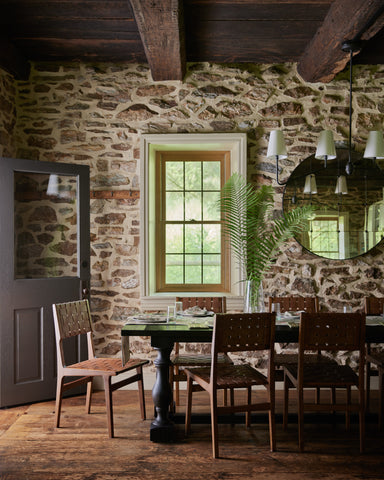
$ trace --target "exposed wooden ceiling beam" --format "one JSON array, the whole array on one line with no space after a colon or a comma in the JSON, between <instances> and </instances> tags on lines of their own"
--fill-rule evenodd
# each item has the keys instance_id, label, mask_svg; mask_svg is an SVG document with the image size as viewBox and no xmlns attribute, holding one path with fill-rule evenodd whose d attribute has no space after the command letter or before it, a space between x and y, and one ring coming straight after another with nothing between
<instances>
[{"instance_id":1,"label":"exposed wooden ceiling beam","mask_svg":"<svg viewBox=\"0 0 384 480\"><path fill-rule=\"evenodd\" d=\"M332 80L336 74L343 70L349 59L349 53L341 50L342 42L361 39L365 41L374 36L383 26L384 12L383 0L334 0L322 25L318 30L298 62L298 72L306 82L322 82L326 83Z\"/></svg>"},{"instance_id":2,"label":"exposed wooden ceiling beam","mask_svg":"<svg viewBox=\"0 0 384 480\"><path fill-rule=\"evenodd\" d=\"M152 75L153 81L168 80L183 80L186 71L184 26L182 4L182 0L130 0L131 4L143 44L147 59Z\"/></svg>"},{"instance_id":3,"label":"exposed wooden ceiling beam","mask_svg":"<svg viewBox=\"0 0 384 480\"><path fill-rule=\"evenodd\" d=\"M20 53L15 46L5 39L0 39L0 67L12 75L15 79L20 80L27 80L29 76L30 71L30 67L29 63Z\"/></svg>"}]
</instances>

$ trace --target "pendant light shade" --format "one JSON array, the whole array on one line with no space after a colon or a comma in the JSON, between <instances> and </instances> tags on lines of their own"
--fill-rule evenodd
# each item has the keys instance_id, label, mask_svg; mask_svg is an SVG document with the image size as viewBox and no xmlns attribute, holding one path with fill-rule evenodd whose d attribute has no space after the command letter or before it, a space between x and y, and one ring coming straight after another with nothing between
<instances>
[{"instance_id":1,"label":"pendant light shade","mask_svg":"<svg viewBox=\"0 0 384 480\"><path fill-rule=\"evenodd\" d=\"M384 159L384 144L383 133L380 131L370 131L369 134L367 143L364 154L364 158L380 159Z\"/></svg>"},{"instance_id":2,"label":"pendant light shade","mask_svg":"<svg viewBox=\"0 0 384 480\"><path fill-rule=\"evenodd\" d=\"M336 153L332 130L323 130L320 134L316 152L314 157L317 159L330 160L336 158Z\"/></svg>"},{"instance_id":3,"label":"pendant light shade","mask_svg":"<svg viewBox=\"0 0 384 480\"><path fill-rule=\"evenodd\" d=\"M306 176L305 181L304 190L304 194L317 194L317 188L316 179L314 174L310 174Z\"/></svg>"},{"instance_id":4,"label":"pendant light shade","mask_svg":"<svg viewBox=\"0 0 384 480\"><path fill-rule=\"evenodd\" d=\"M267 158L283 159L287 158L287 152L284 137L282 131L278 130L273 130L270 134L267 153Z\"/></svg>"},{"instance_id":5,"label":"pendant light shade","mask_svg":"<svg viewBox=\"0 0 384 480\"><path fill-rule=\"evenodd\" d=\"M347 182L346 179L345 175L342 175L338 176L335 190L335 194L348 194Z\"/></svg>"}]
</instances>

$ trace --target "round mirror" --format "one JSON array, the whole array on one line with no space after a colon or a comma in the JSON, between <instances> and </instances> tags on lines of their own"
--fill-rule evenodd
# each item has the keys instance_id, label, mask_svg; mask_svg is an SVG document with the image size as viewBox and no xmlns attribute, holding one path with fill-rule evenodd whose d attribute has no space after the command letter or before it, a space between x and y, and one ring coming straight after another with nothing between
<instances>
[{"instance_id":1,"label":"round mirror","mask_svg":"<svg viewBox=\"0 0 384 480\"><path fill-rule=\"evenodd\" d=\"M309 251L321 257L333 259L347 259L359 256L367 252L380 242L384 235L384 173L373 160L363 158L361 153L352 151L353 171L351 175L346 175L345 166L348 160L348 149L336 148L337 158L333 160L328 160L326 168L323 160L317 160L314 155L307 158L298 165L289 178L285 188L283 199L283 211L289 211L303 205L310 204L314 206L315 212L304 231L295 237L298 242Z\"/></svg>"}]
</instances>

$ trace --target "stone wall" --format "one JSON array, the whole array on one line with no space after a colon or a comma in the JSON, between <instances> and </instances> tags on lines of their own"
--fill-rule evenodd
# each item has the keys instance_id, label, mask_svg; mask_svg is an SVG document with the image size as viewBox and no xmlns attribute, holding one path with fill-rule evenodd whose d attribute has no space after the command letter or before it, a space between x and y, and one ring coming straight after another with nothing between
<instances>
[{"instance_id":1,"label":"stone wall","mask_svg":"<svg viewBox=\"0 0 384 480\"><path fill-rule=\"evenodd\" d=\"M348 140L348 73L340 75L329 84L304 84L297 74L295 65L262 65L226 66L206 64L191 64L184 82L153 82L146 65L39 64L33 64L29 82L14 82L17 93L17 122L15 130L16 157L90 165L92 190L139 189L140 137L142 133L178 133L245 132L248 138L248 177L257 184L273 184L276 188L276 208L280 208L282 188L276 186L274 162L265 158L270 129L282 128L286 136L289 156L283 163L282 179L286 178L299 162L314 151L319 132L325 128L333 130L336 140ZM91 199L92 311L96 327L98 353L105 355L118 355L120 346L120 329L125 315L140 311L139 241L140 233L139 199L107 200ZM305 252L295 241L287 243L265 282L264 289L268 294L315 294L319 296L322 310L339 309L349 301L356 311L362 309L364 295L383 295L383 244L369 254L354 260L340 261L325 260ZM354 68L354 94L353 137L357 149L362 150L369 129L382 129L384 114L384 66ZM132 349L144 356L151 350L147 339L132 339ZM1 140L4 149L10 149L6 138ZM1 75L1 81L9 80L7 76Z\"/></svg>"},{"instance_id":2,"label":"stone wall","mask_svg":"<svg viewBox=\"0 0 384 480\"><path fill-rule=\"evenodd\" d=\"M16 87L12 76L0 70L0 157L15 157L15 152L13 146L13 132L16 120Z\"/></svg>"}]
</instances>

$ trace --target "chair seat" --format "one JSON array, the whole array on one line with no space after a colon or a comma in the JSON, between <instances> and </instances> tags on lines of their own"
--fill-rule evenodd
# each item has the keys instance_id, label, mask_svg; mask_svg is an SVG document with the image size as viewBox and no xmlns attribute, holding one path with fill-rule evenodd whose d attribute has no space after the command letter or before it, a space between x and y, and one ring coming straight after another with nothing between
<instances>
[{"instance_id":1,"label":"chair seat","mask_svg":"<svg viewBox=\"0 0 384 480\"><path fill-rule=\"evenodd\" d=\"M384 351L380 352L369 352L371 353L367 354L366 359L367 362L373 363L379 367L384 368Z\"/></svg>"},{"instance_id":2,"label":"chair seat","mask_svg":"<svg viewBox=\"0 0 384 480\"><path fill-rule=\"evenodd\" d=\"M246 388L255 385L267 385L268 381L267 377L249 365L223 365L218 367L217 378L217 388L221 389L228 388ZM194 368L188 369L188 371L194 381L199 376L204 382L209 383L210 379L211 369L210 367L205 367L201 368Z\"/></svg>"},{"instance_id":3,"label":"chair seat","mask_svg":"<svg viewBox=\"0 0 384 480\"><path fill-rule=\"evenodd\" d=\"M298 354L294 353L290 354L279 353L281 354L275 354L274 359L274 364L277 366L292 365L296 365L298 362ZM323 355L313 354L305 354L305 361L310 363L314 362L329 363L333 363L337 364L336 360L329 357Z\"/></svg>"},{"instance_id":4,"label":"chair seat","mask_svg":"<svg viewBox=\"0 0 384 480\"><path fill-rule=\"evenodd\" d=\"M358 376L349 366L332 363L312 362L314 363L305 364L303 368L303 385L305 388L310 387L330 388L335 387L345 387L358 385L359 381ZM298 371L297 365L288 365L285 367L292 376L297 379Z\"/></svg>"},{"instance_id":5,"label":"chair seat","mask_svg":"<svg viewBox=\"0 0 384 480\"><path fill-rule=\"evenodd\" d=\"M105 374L116 375L123 372L148 364L150 362L147 360L135 359L130 359L123 367L122 364L121 359L103 358L95 358L87 360L75 364L71 364L68 368L76 370L86 370L90 376L92 371L101 374L99 375Z\"/></svg>"},{"instance_id":6,"label":"chair seat","mask_svg":"<svg viewBox=\"0 0 384 480\"><path fill-rule=\"evenodd\" d=\"M174 366L184 367L188 367L209 366L211 365L212 356L210 354L206 355L197 354L195 355L190 355L186 354L180 355L179 354L171 356L171 361ZM218 363L233 364L233 362L229 356L225 354L218 354Z\"/></svg>"}]
</instances>

